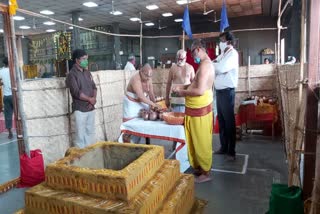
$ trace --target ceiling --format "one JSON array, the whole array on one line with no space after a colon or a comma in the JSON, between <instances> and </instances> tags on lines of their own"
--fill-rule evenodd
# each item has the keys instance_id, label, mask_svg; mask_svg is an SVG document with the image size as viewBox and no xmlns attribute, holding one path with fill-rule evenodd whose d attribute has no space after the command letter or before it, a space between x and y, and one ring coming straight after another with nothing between
<instances>
[{"instance_id":1,"label":"ceiling","mask_svg":"<svg viewBox=\"0 0 320 214\"><path fill-rule=\"evenodd\" d=\"M40 11L45 9L53 11L55 14L49 17L68 22L71 22L71 15L73 11L77 11L83 19L79 24L82 26L88 27L108 25L118 21L120 28L130 31L139 31L139 23L130 21L129 18L134 17L139 17L139 12L142 12L142 21L150 21L156 24L152 27L143 26L146 28L151 28L158 27L158 21L161 20L161 25L172 26L178 26L182 25L173 21L177 18L182 18L185 5L178 5L175 0L114 0L114 9L121 11L124 15L117 16L111 15L112 7L112 0L30 0L17 0L20 8L39 13ZM263 14L272 9L272 5L279 0L226 0L227 5L228 17L234 17ZM43 21L49 21L41 18L35 18L24 14L18 13L17 15L23 16L27 19L20 21L14 21L17 28L22 25L27 25L31 27L36 25L36 29L23 30L25 34L41 33L48 29L64 30L65 26L60 24L49 26L43 25ZM209 18L214 19L214 11L206 16L203 15L205 0L190 0L189 8L191 23L194 19ZM207 0L206 5L207 11L211 10L215 10L217 19L219 19L223 0ZM98 7L89 8L82 5L83 2L91 1L97 3ZM160 8L152 11L146 9L146 5L155 4ZM161 13L169 12L174 15L170 17L163 17ZM7 0L0 0L0 2L7 4Z\"/></svg>"}]
</instances>

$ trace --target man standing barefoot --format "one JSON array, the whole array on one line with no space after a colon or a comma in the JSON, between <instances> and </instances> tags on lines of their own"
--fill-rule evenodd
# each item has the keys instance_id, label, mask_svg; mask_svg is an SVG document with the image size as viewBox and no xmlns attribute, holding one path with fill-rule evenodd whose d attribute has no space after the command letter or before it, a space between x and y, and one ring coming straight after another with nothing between
<instances>
[{"instance_id":1,"label":"man standing barefoot","mask_svg":"<svg viewBox=\"0 0 320 214\"><path fill-rule=\"evenodd\" d=\"M210 173L212 162L212 139L213 117L212 110L213 94L212 90L214 79L214 68L212 63L206 52L205 45L200 39L193 42L191 49L193 58L199 65L199 67L194 80L186 89L176 88L173 89L178 95L186 97L185 122L185 130L188 147L188 153L190 164L196 171L197 176L195 182L200 183L206 182L211 180Z\"/></svg>"}]
</instances>

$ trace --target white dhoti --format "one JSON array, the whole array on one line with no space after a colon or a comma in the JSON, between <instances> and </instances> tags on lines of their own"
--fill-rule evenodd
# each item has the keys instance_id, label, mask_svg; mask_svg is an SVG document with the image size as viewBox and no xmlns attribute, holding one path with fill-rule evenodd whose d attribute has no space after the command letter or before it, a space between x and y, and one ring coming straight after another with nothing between
<instances>
[{"instance_id":1,"label":"white dhoti","mask_svg":"<svg viewBox=\"0 0 320 214\"><path fill-rule=\"evenodd\" d=\"M126 92L123 103L123 122L125 122L134 118L137 118L141 109L149 109L149 107L147 104L140 102L135 94L130 92Z\"/></svg>"}]
</instances>

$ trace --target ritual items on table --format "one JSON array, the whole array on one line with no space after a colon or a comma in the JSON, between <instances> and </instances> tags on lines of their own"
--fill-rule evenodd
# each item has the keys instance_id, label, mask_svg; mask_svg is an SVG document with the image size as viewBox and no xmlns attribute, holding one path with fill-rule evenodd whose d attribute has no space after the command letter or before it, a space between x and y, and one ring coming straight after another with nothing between
<instances>
[{"instance_id":1,"label":"ritual items on table","mask_svg":"<svg viewBox=\"0 0 320 214\"><path fill-rule=\"evenodd\" d=\"M244 100L244 102L247 101L256 101L256 104L269 104L273 105L276 104L277 100L278 99L274 97L258 96L251 96Z\"/></svg>"}]
</instances>

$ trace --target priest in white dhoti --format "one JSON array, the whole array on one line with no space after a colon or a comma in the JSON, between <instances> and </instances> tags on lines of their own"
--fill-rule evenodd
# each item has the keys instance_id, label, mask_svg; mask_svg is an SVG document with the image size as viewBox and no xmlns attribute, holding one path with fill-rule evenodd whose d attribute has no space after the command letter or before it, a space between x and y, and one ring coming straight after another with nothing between
<instances>
[{"instance_id":1,"label":"priest in white dhoti","mask_svg":"<svg viewBox=\"0 0 320 214\"><path fill-rule=\"evenodd\" d=\"M136 73L131 77L127 87L126 92L124 97L123 108L123 120L124 122L134 118L137 118L141 109L149 109L150 107L155 108L162 108L155 102L155 98L153 90L152 79L152 69L149 64L145 64L140 71Z\"/></svg>"}]
</instances>

